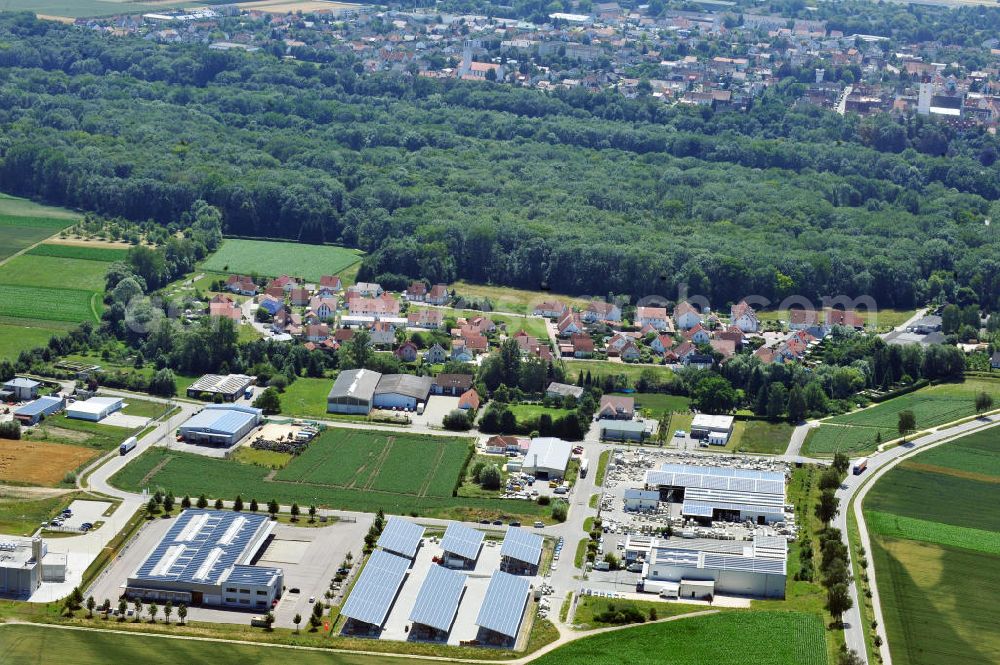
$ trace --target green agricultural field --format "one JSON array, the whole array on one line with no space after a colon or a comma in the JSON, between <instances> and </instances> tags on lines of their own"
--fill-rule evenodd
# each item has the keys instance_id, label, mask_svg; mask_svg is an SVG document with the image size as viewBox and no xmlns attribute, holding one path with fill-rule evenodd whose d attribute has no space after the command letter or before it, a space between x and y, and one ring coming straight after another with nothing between
<instances>
[{"instance_id":1,"label":"green agricultural field","mask_svg":"<svg viewBox=\"0 0 1000 665\"><path fill-rule=\"evenodd\" d=\"M975 415L974 401L976 394L983 391L993 394L996 398L1000 398L1000 381L993 381L986 379L970 379L960 383L949 383L932 386L901 396L862 410L830 418L826 422L868 427L897 428L899 411L908 410L913 411L918 429L924 429Z\"/></svg>"},{"instance_id":2,"label":"green agricultural field","mask_svg":"<svg viewBox=\"0 0 1000 665\"><path fill-rule=\"evenodd\" d=\"M101 300L98 294L92 291L25 286L3 285L0 289L0 316L41 321L56 321L78 323L85 320L100 321Z\"/></svg>"},{"instance_id":3,"label":"green agricultural field","mask_svg":"<svg viewBox=\"0 0 1000 665\"><path fill-rule=\"evenodd\" d=\"M901 463L875 482L862 505L872 536L872 555L893 662L902 665L1000 663L1000 634L995 630L1000 616L995 590L1000 586L1000 516L993 508L1000 499L1000 449L995 429L981 431L920 453Z\"/></svg>"},{"instance_id":4,"label":"green agricultural field","mask_svg":"<svg viewBox=\"0 0 1000 665\"><path fill-rule=\"evenodd\" d=\"M29 253L11 259L0 267L0 285L19 285L31 287L43 287L55 289L67 289L103 292L105 284L105 276L109 263L100 261L44 255L37 255Z\"/></svg>"},{"instance_id":5,"label":"green agricultural field","mask_svg":"<svg viewBox=\"0 0 1000 665\"><path fill-rule=\"evenodd\" d=\"M272 277L284 274L318 282L320 276L336 274L361 260L362 252L335 246L313 245L290 242L278 242L232 239L226 239L218 250L200 266L206 270L227 273L258 274Z\"/></svg>"},{"instance_id":6,"label":"green agricultural field","mask_svg":"<svg viewBox=\"0 0 1000 665\"><path fill-rule=\"evenodd\" d=\"M873 538L871 555L877 575L884 623L894 665L977 665L1000 662L1000 605L997 601L996 589L1000 587L1000 557L936 544L877 536Z\"/></svg>"},{"instance_id":7,"label":"green agricultural field","mask_svg":"<svg viewBox=\"0 0 1000 665\"><path fill-rule=\"evenodd\" d=\"M867 511L864 516L870 531L889 538L912 540L943 545L995 555L1000 555L1000 536L994 531L953 526L939 522L924 520L875 511Z\"/></svg>"},{"instance_id":8,"label":"green agricultural field","mask_svg":"<svg viewBox=\"0 0 1000 665\"><path fill-rule=\"evenodd\" d=\"M812 429L808 434L802 448L802 455L817 457L831 457L837 452L844 452L853 455L874 451L877 446L877 435L881 432L881 440L885 442L898 437L898 429L833 425L821 424L819 428Z\"/></svg>"},{"instance_id":9,"label":"green agricultural field","mask_svg":"<svg viewBox=\"0 0 1000 665\"><path fill-rule=\"evenodd\" d=\"M0 261L5 259L55 234L74 223L80 216L68 210L41 205L28 200L0 194L0 234L4 238L0 250Z\"/></svg>"},{"instance_id":10,"label":"green agricultural field","mask_svg":"<svg viewBox=\"0 0 1000 665\"><path fill-rule=\"evenodd\" d=\"M51 336L63 331L56 328L43 328L31 326L20 325L0 324L0 359L15 359L21 351L29 350L37 347L46 345Z\"/></svg>"},{"instance_id":11,"label":"green agricultural field","mask_svg":"<svg viewBox=\"0 0 1000 665\"><path fill-rule=\"evenodd\" d=\"M83 245L69 245L48 242L37 245L26 253L32 256L44 256L101 262L107 263L124 260L128 254L128 250L124 248L106 247L91 247Z\"/></svg>"},{"instance_id":12,"label":"green agricultural field","mask_svg":"<svg viewBox=\"0 0 1000 665\"><path fill-rule=\"evenodd\" d=\"M629 396L633 397L635 401L635 407L644 411L649 414L657 415L663 412L686 412L690 410L690 398L686 396L673 395L662 393L633 393L629 394L619 393L612 393L615 394Z\"/></svg>"},{"instance_id":13,"label":"green agricultural field","mask_svg":"<svg viewBox=\"0 0 1000 665\"><path fill-rule=\"evenodd\" d=\"M823 620L817 615L793 612L735 611L680 619L664 623L649 624L597 635L571 642L533 661L533 665L563 665L567 663L586 663L590 665L659 665L665 662L678 665L827 665Z\"/></svg>"},{"instance_id":14,"label":"green agricultural field","mask_svg":"<svg viewBox=\"0 0 1000 665\"><path fill-rule=\"evenodd\" d=\"M149 665L175 665L179 663L223 665L262 665L288 659L299 665L428 665L434 661L385 655L369 656L344 653L331 650L321 651L298 650L293 652L279 647L254 646L229 642L213 642L171 639L152 635L125 635L99 631L66 630L54 627L19 625L0 625L0 665L19 665L27 663L38 665L104 665L133 662Z\"/></svg>"},{"instance_id":15,"label":"green agricultural field","mask_svg":"<svg viewBox=\"0 0 1000 665\"><path fill-rule=\"evenodd\" d=\"M546 518L551 510L531 502L484 498L456 498L451 495L470 447L465 439L379 432L342 428L329 428L302 454L272 476L270 470L261 466L160 449L146 451L112 478L113 485L135 491L147 487L163 486L178 495L207 495L213 498L232 498L239 494L262 501L274 498L280 502L373 512L380 508L389 513L476 519L483 517Z\"/></svg>"}]
</instances>

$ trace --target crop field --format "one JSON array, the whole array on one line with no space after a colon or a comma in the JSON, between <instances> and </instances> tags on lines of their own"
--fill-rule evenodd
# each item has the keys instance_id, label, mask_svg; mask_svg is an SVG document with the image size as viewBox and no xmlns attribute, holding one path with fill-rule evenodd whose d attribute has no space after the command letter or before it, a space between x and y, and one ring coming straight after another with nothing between
<instances>
[{"instance_id":1,"label":"crop field","mask_svg":"<svg viewBox=\"0 0 1000 665\"><path fill-rule=\"evenodd\" d=\"M464 439L375 432L342 428L331 428L312 444L309 449L275 474L264 466L210 458L187 453L154 449L144 452L113 477L112 484L135 492L144 487L164 486L178 495L188 494L194 496L204 493L212 498L233 499L237 494L262 501L274 498L280 502L373 512L381 508L389 513L471 518L492 517L547 517L551 509L533 502L497 499L492 497L456 498L451 496L470 446Z\"/></svg>"},{"instance_id":2,"label":"crop field","mask_svg":"<svg viewBox=\"0 0 1000 665\"><path fill-rule=\"evenodd\" d=\"M361 491L373 490L421 496L451 497L460 470L469 452L468 443L460 439L374 432L365 432L361 430L331 428L310 444L306 450L276 475L276 480L326 485Z\"/></svg>"},{"instance_id":3,"label":"crop field","mask_svg":"<svg viewBox=\"0 0 1000 665\"><path fill-rule=\"evenodd\" d=\"M685 618L664 623L642 625L624 630L601 634L571 642L533 661L532 665L562 665L566 663L586 663L590 665L659 665L665 662L678 665L826 665L827 659L823 625L820 616L795 612L737 611Z\"/></svg>"},{"instance_id":4,"label":"crop field","mask_svg":"<svg viewBox=\"0 0 1000 665\"><path fill-rule=\"evenodd\" d=\"M871 511L864 515L870 531L886 537L919 541L944 545L1000 556L1000 538L996 532L986 530L955 526L943 523L907 517L876 511Z\"/></svg>"},{"instance_id":5,"label":"crop field","mask_svg":"<svg viewBox=\"0 0 1000 665\"><path fill-rule=\"evenodd\" d=\"M0 316L45 321L57 321L77 323L87 320L99 321L101 301L95 292L82 290L24 286L2 285L0 289Z\"/></svg>"},{"instance_id":6,"label":"crop field","mask_svg":"<svg viewBox=\"0 0 1000 665\"><path fill-rule=\"evenodd\" d=\"M337 12L358 7L356 4L336 2L329 0L254 0L240 3L236 5L247 10L252 10L280 14L294 13L299 12L304 13L320 11Z\"/></svg>"},{"instance_id":7,"label":"crop field","mask_svg":"<svg viewBox=\"0 0 1000 665\"><path fill-rule=\"evenodd\" d=\"M318 418L326 418L331 417L326 413L327 401L327 396L333 384L333 379L301 377L290 384L280 396L282 414Z\"/></svg>"},{"instance_id":8,"label":"crop field","mask_svg":"<svg viewBox=\"0 0 1000 665\"><path fill-rule=\"evenodd\" d=\"M28 200L4 195L0 195L0 234L4 238L0 250L0 260L5 259L73 224L80 217L76 213L63 209L40 205Z\"/></svg>"},{"instance_id":9,"label":"crop field","mask_svg":"<svg viewBox=\"0 0 1000 665\"><path fill-rule=\"evenodd\" d=\"M62 244L55 242L48 242L37 245L25 254L33 256L44 256L101 262L107 263L124 260L128 254L128 250L123 248L79 245Z\"/></svg>"},{"instance_id":10,"label":"crop field","mask_svg":"<svg viewBox=\"0 0 1000 665\"><path fill-rule=\"evenodd\" d=\"M1000 633L995 629L1000 622L1000 605L997 601L996 589L1000 587L1000 557L936 544L876 536L872 542L872 554L893 663L897 665L977 665L1000 662Z\"/></svg>"},{"instance_id":11,"label":"crop field","mask_svg":"<svg viewBox=\"0 0 1000 665\"><path fill-rule=\"evenodd\" d=\"M898 437L897 427L889 428L864 427L821 424L819 428L811 430L808 434L802 450L804 455L819 457L831 457L837 452L845 452L849 454L855 454L873 451L877 448L877 435L881 432L881 440L885 442Z\"/></svg>"},{"instance_id":12,"label":"crop field","mask_svg":"<svg viewBox=\"0 0 1000 665\"><path fill-rule=\"evenodd\" d=\"M223 242L218 251L205 260L201 267L206 270L227 273L258 274L273 277L285 274L317 282L321 276L336 274L361 260L363 254L358 251L335 246L313 245L290 242L278 242L232 239L228 239Z\"/></svg>"},{"instance_id":13,"label":"crop field","mask_svg":"<svg viewBox=\"0 0 1000 665\"><path fill-rule=\"evenodd\" d=\"M862 507L872 535L872 554L893 661L901 665L1000 663L1000 634L995 630L1000 614L995 590L1000 586L1000 517L993 508L1000 499L1000 447L996 429L981 431L921 453L899 464L876 482L868 494Z\"/></svg>"},{"instance_id":14,"label":"crop field","mask_svg":"<svg viewBox=\"0 0 1000 665\"><path fill-rule=\"evenodd\" d=\"M110 16L123 13L138 13L160 11L192 4L183 0L151 0L147 2L138 2L134 0L5 0L3 8L10 11L32 11L43 17L56 18L60 17L73 18ZM203 1L199 4L216 4L211 0Z\"/></svg>"},{"instance_id":15,"label":"crop field","mask_svg":"<svg viewBox=\"0 0 1000 665\"><path fill-rule=\"evenodd\" d=\"M99 292L104 291L105 277L109 262L45 255L36 255L30 252L10 260L0 267L0 284L61 289L83 290Z\"/></svg>"},{"instance_id":16,"label":"crop field","mask_svg":"<svg viewBox=\"0 0 1000 665\"><path fill-rule=\"evenodd\" d=\"M783 454L787 448L792 434L793 428L790 424L781 422L775 423L760 421L745 421L742 435L737 444L738 451L762 454Z\"/></svg>"},{"instance_id":17,"label":"crop field","mask_svg":"<svg viewBox=\"0 0 1000 665\"><path fill-rule=\"evenodd\" d=\"M193 641L138 634L130 635L99 631L66 630L52 627L10 624L0 626L0 665L17 665L28 663L39 665L56 665L64 663L75 665L103 665L134 662L146 665L175 665L179 663L223 665L261 665L292 657L287 649L265 646L255 646L230 642ZM333 651L315 651L301 650L294 652L294 662L298 665L430 665L431 660L385 656L369 656Z\"/></svg>"},{"instance_id":18,"label":"crop field","mask_svg":"<svg viewBox=\"0 0 1000 665\"><path fill-rule=\"evenodd\" d=\"M11 481L33 485L54 486L61 482L67 473L73 471L99 454L92 448L43 441L5 440L0 447L0 481Z\"/></svg>"},{"instance_id":19,"label":"crop field","mask_svg":"<svg viewBox=\"0 0 1000 665\"><path fill-rule=\"evenodd\" d=\"M56 328L46 328L0 323L0 359L14 359L22 351L46 345L51 336L62 331Z\"/></svg>"}]
</instances>

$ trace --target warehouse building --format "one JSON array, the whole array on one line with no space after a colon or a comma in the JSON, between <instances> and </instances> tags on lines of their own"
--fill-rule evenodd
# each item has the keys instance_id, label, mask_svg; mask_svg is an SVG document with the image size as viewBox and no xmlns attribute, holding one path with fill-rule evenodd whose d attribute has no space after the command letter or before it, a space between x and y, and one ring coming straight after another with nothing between
<instances>
[{"instance_id":1,"label":"warehouse building","mask_svg":"<svg viewBox=\"0 0 1000 665\"><path fill-rule=\"evenodd\" d=\"M600 434L600 438L605 441L630 441L641 442L645 440L649 433L646 425L643 421L608 419L603 419L598 422Z\"/></svg>"},{"instance_id":2,"label":"warehouse building","mask_svg":"<svg viewBox=\"0 0 1000 665\"><path fill-rule=\"evenodd\" d=\"M229 447L234 445L253 430L262 420L262 411L256 408L239 405L214 405L207 406L179 427L178 432L183 439L189 443Z\"/></svg>"},{"instance_id":3,"label":"warehouse building","mask_svg":"<svg viewBox=\"0 0 1000 665\"><path fill-rule=\"evenodd\" d=\"M29 539L12 539L0 541L0 595L22 598L30 597L44 582L60 583L64 581L66 572L66 554L49 552L47 545L40 536Z\"/></svg>"},{"instance_id":4,"label":"warehouse building","mask_svg":"<svg viewBox=\"0 0 1000 665\"><path fill-rule=\"evenodd\" d=\"M56 414L64 408L64 399L51 396L44 396L22 406L15 410L13 416L23 425L35 425L44 418Z\"/></svg>"},{"instance_id":5,"label":"warehouse building","mask_svg":"<svg viewBox=\"0 0 1000 665\"><path fill-rule=\"evenodd\" d=\"M556 438L546 437L532 439L525 457L522 467L523 472L534 476L539 479L560 479L564 477L572 452L572 446L569 442Z\"/></svg>"},{"instance_id":6,"label":"warehouse building","mask_svg":"<svg viewBox=\"0 0 1000 665\"><path fill-rule=\"evenodd\" d=\"M114 397L91 397L90 399L73 402L67 405L66 410L67 417L77 419L95 422L99 422L113 413L123 408L123 399Z\"/></svg>"},{"instance_id":7,"label":"warehouse building","mask_svg":"<svg viewBox=\"0 0 1000 665\"><path fill-rule=\"evenodd\" d=\"M430 377L421 377L405 374L388 374L381 377L375 390L373 400L373 407L383 409L402 409L413 411L417 409L418 404L426 403L434 380Z\"/></svg>"},{"instance_id":8,"label":"warehouse building","mask_svg":"<svg viewBox=\"0 0 1000 665\"><path fill-rule=\"evenodd\" d=\"M787 542L783 537L757 535L750 541L733 541L713 539L644 539L639 543L633 543L630 538L626 541L625 554L626 564L642 561L642 575L639 581L640 590L656 592L669 597L711 599L717 594L781 599L785 597Z\"/></svg>"},{"instance_id":9,"label":"warehouse building","mask_svg":"<svg viewBox=\"0 0 1000 665\"><path fill-rule=\"evenodd\" d=\"M517 638L528 602L530 590L530 580L500 571L495 571L492 576L475 623L480 629L480 642L487 646L511 647L515 646Z\"/></svg>"},{"instance_id":10,"label":"warehouse building","mask_svg":"<svg viewBox=\"0 0 1000 665\"><path fill-rule=\"evenodd\" d=\"M693 417L690 432L692 439L705 440L712 445L726 445L733 430L734 416L698 414Z\"/></svg>"},{"instance_id":11,"label":"warehouse building","mask_svg":"<svg viewBox=\"0 0 1000 665\"><path fill-rule=\"evenodd\" d=\"M192 384L186 391L188 397L200 399L213 399L218 395L225 401L233 402L246 393L247 388L253 384L255 377L239 374L218 375L212 374L206 374Z\"/></svg>"},{"instance_id":12,"label":"warehouse building","mask_svg":"<svg viewBox=\"0 0 1000 665\"><path fill-rule=\"evenodd\" d=\"M327 413L356 414L367 415L373 407L374 396L377 385L382 377L380 373L364 369L342 371L337 377L328 395L327 402Z\"/></svg>"},{"instance_id":13,"label":"warehouse building","mask_svg":"<svg viewBox=\"0 0 1000 665\"><path fill-rule=\"evenodd\" d=\"M781 473L726 467L709 467L666 463L658 470L647 471L645 477L645 489L658 491L662 501L682 504L680 515L707 523L717 520L736 522L751 521L761 525L784 520L785 504L785 476Z\"/></svg>"},{"instance_id":14,"label":"warehouse building","mask_svg":"<svg viewBox=\"0 0 1000 665\"><path fill-rule=\"evenodd\" d=\"M435 565L430 568L418 593L409 619L413 624L411 639L438 641L446 641L454 623L465 589L466 575Z\"/></svg>"},{"instance_id":15,"label":"warehouse building","mask_svg":"<svg viewBox=\"0 0 1000 665\"><path fill-rule=\"evenodd\" d=\"M544 539L539 535L517 527L509 527L502 543L500 552L501 556L500 569L507 573L518 575L536 575L540 564Z\"/></svg>"},{"instance_id":16,"label":"warehouse building","mask_svg":"<svg viewBox=\"0 0 1000 665\"><path fill-rule=\"evenodd\" d=\"M38 390L42 383L37 381L23 377L16 377L3 383L0 393L0 398L16 401L23 401L35 399L38 394Z\"/></svg>"},{"instance_id":17,"label":"warehouse building","mask_svg":"<svg viewBox=\"0 0 1000 665\"><path fill-rule=\"evenodd\" d=\"M629 512L644 512L655 511L659 505L660 493L657 491L637 489L633 488L625 491L624 496L624 509Z\"/></svg>"},{"instance_id":18,"label":"warehouse building","mask_svg":"<svg viewBox=\"0 0 1000 665\"><path fill-rule=\"evenodd\" d=\"M273 602L282 595L283 569L250 565L270 540L275 525L267 515L196 509L187 509L180 514L155 549L128 579L125 595L129 598L178 604L214 606L259 611L271 608Z\"/></svg>"},{"instance_id":19,"label":"warehouse building","mask_svg":"<svg viewBox=\"0 0 1000 665\"><path fill-rule=\"evenodd\" d=\"M380 549L373 551L342 608L341 615L347 619L342 632L346 635L375 637L379 636L407 576L412 561Z\"/></svg>"},{"instance_id":20,"label":"warehouse building","mask_svg":"<svg viewBox=\"0 0 1000 665\"><path fill-rule=\"evenodd\" d=\"M464 569L474 569L482 548L484 533L456 522L451 522L447 528L441 542L441 547L443 551L442 560L443 565L453 568Z\"/></svg>"}]
</instances>

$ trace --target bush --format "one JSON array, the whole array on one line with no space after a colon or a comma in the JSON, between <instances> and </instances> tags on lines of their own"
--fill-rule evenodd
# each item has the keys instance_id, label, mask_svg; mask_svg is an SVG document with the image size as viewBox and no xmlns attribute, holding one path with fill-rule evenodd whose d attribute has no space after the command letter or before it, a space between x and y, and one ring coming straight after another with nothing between
<instances>
[{"instance_id":1,"label":"bush","mask_svg":"<svg viewBox=\"0 0 1000 665\"><path fill-rule=\"evenodd\" d=\"M480 473L480 484L483 489L492 490L497 490L500 488L502 481L502 475L499 468L495 465L487 465Z\"/></svg>"},{"instance_id":2,"label":"bush","mask_svg":"<svg viewBox=\"0 0 1000 665\"><path fill-rule=\"evenodd\" d=\"M594 615L594 620L601 623L618 625L632 623L643 623L647 620L643 614L636 606L631 604L621 605L611 603L605 611Z\"/></svg>"},{"instance_id":3,"label":"bush","mask_svg":"<svg viewBox=\"0 0 1000 665\"><path fill-rule=\"evenodd\" d=\"M453 431L467 431L471 426L470 420L466 411L460 409L456 409L449 412L443 419L442 424L445 429Z\"/></svg>"},{"instance_id":4,"label":"bush","mask_svg":"<svg viewBox=\"0 0 1000 665\"><path fill-rule=\"evenodd\" d=\"M558 501L553 505L551 514L553 519L558 522L563 522L566 520L568 512L568 504L564 501Z\"/></svg>"},{"instance_id":5,"label":"bush","mask_svg":"<svg viewBox=\"0 0 1000 665\"><path fill-rule=\"evenodd\" d=\"M542 495L537 498L537 504L541 506L548 506L551 502L551 498L546 495Z\"/></svg>"},{"instance_id":6,"label":"bush","mask_svg":"<svg viewBox=\"0 0 1000 665\"><path fill-rule=\"evenodd\" d=\"M20 421L15 420L0 423L0 438L18 440L21 438L21 430Z\"/></svg>"}]
</instances>

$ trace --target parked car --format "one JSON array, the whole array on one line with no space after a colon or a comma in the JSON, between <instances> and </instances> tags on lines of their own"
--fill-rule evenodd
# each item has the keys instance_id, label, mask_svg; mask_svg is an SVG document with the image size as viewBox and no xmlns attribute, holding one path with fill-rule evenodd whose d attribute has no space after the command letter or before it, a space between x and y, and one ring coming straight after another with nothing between
<instances>
[{"instance_id":1,"label":"parked car","mask_svg":"<svg viewBox=\"0 0 1000 665\"><path fill-rule=\"evenodd\" d=\"M674 434L675 439L676 438L683 438L687 436L686 432L683 430L676 430Z\"/></svg>"},{"instance_id":2,"label":"parked car","mask_svg":"<svg viewBox=\"0 0 1000 665\"><path fill-rule=\"evenodd\" d=\"M536 528L544 528L545 524L541 521L535 521L534 526Z\"/></svg>"}]
</instances>

